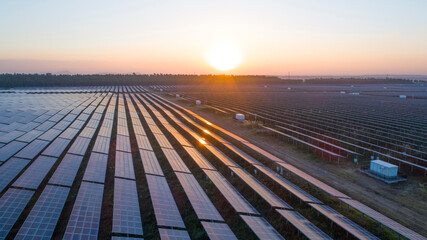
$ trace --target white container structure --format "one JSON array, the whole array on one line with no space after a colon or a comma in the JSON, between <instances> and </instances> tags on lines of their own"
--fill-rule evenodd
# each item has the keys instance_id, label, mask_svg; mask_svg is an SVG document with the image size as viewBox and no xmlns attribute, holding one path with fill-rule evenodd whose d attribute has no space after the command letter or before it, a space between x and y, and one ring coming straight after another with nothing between
<instances>
[{"instance_id":1,"label":"white container structure","mask_svg":"<svg viewBox=\"0 0 427 240\"><path fill-rule=\"evenodd\" d=\"M160 92L163 92L163 89L160 89Z\"/></svg>"},{"instance_id":2,"label":"white container structure","mask_svg":"<svg viewBox=\"0 0 427 240\"><path fill-rule=\"evenodd\" d=\"M242 114L238 114L240 113L236 114L236 119L240 121L241 121L245 120L245 116Z\"/></svg>"},{"instance_id":3,"label":"white container structure","mask_svg":"<svg viewBox=\"0 0 427 240\"><path fill-rule=\"evenodd\" d=\"M199 100L197 100L195 101L196 105L201 105L201 101Z\"/></svg>"},{"instance_id":4,"label":"white container structure","mask_svg":"<svg viewBox=\"0 0 427 240\"><path fill-rule=\"evenodd\" d=\"M180 95L178 94L176 94L176 98L180 98Z\"/></svg>"},{"instance_id":5,"label":"white container structure","mask_svg":"<svg viewBox=\"0 0 427 240\"><path fill-rule=\"evenodd\" d=\"M400 95L399 98L407 99L406 98L408 97L405 95Z\"/></svg>"},{"instance_id":6,"label":"white container structure","mask_svg":"<svg viewBox=\"0 0 427 240\"><path fill-rule=\"evenodd\" d=\"M340 94L346 94L346 92L344 91L340 91Z\"/></svg>"},{"instance_id":7,"label":"white container structure","mask_svg":"<svg viewBox=\"0 0 427 240\"><path fill-rule=\"evenodd\" d=\"M370 163L370 171L375 174L382 177L387 178L392 178L397 177L398 170L398 166L379 160L372 160Z\"/></svg>"}]
</instances>

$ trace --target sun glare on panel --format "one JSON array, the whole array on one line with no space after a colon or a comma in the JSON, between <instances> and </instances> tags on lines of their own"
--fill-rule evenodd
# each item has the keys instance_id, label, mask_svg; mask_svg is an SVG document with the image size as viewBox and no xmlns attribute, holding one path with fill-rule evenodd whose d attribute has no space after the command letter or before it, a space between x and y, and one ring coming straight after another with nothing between
<instances>
[{"instance_id":1,"label":"sun glare on panel","mask_svg":"<svg viewBox=\"0 0 427 240\"><path fill-rule=\"evenodd\" d=\"M210 48L206 55L206 59L209 64L216 69L220 70L221 71L227 71L235 68L241 63L242 59L241 53L240 52L237 47L236 47L232 45L217 45Z\"/></svg>"}]
</instances>

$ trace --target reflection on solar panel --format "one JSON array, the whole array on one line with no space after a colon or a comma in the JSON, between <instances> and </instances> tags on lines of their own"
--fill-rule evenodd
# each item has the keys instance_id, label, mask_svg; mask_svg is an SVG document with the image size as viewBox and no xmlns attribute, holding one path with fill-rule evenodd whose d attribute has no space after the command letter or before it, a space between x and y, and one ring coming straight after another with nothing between
<instances>
[{"instance_id":1,"label":"reflection on solar panel","mask_svg":"<svg viewBox=\"0 0 427 240\"><path fill-rule=\"evenodd\" d=\"M309 203L309 205L340 226L348 232L359 239L379 239L377 237L358 225L342 215L333 209L326 205L321 205Z\"/></svg>"},{"instance_id":2,"label":"reflection on solar panel","mask_svg":"<svg viewBox=\"0 0 427 240\"><path fill-rule=\"evenodd\" d=\"M32 159L40 153L49 143L50 142L36 139L25 147L19 152L14 156L18 157Z\"/></svg>"},{"instance_id":3,"label":"reflection on solar panel","mask_svg":"<svg viewBox=\"0 0 427 240\"><path fill-rule=\"evenodd\" d=\"M270 240L277 239L285 239L266 221L263 217L251 216L241 215L242 219L246 222L251 229L257 236L260 239L272 239Z\"/></svg>"},{"instance_id":4,"label":"reflection on solar panel","mask_svg":"<svg viewBox=\"0 0 427 240\"><path fill-rule=\"evenodd\" d=\"M223 221L223 219L219 213L206 194L200 186L194 176L190 174L182 173L177 172L176 175L184 190L189 200L199 219L212 220L216 220Z\"/></svg>"},{"instance_id":5,"label":"reflection on solar panel","mask_svg":"<svg viewBox=\"0 0 427 240\"><path fill-rule=\"evenodd\" d=\"M130 140L128 136L117 135L116 142L116 150L121 151L127 152L131 152L131 149Z\"/></svg>"},{"instance_id":6,"label":"reflection on solar panel","mask_svg":"<svg viewBox=\"0 0 427 240\"><path fill-rule=\"evenodd\" d=\"M172 145L169 142L163 134L154 134L155 137L159 144L162 148L166 148L173 149Z\"/></svg>"},{"instance_id":7,"label":"reflection on solar panel","mask_svg":"<svg viewBox=\"0 0 427 240\"><path fill-rule=\"evenodd\" d=\"M56 225L63 208L69 192L69 188L64 187L54 186L47 185L34 206L23 224L19 230L18 234L16 235L16 239L27 239L31 238L36 239L50 239L52 236Z\"/></svg>"},{"instance_id":8,"label":"reflection on solar panel","mask_svg":"<svg viewBox=\"0 0 427 240\"><path fill-rule=\"evenodd\" d=\"M62 131L57 129L51 129L47 131L39 137L37 138L39 139L49 141L51 141L57 137Z\"/></svg>"},{"instance_id":9,"label":"reflection on solar panel","mask_svg":"<svg viewBox=\"0 0 427 240\"><path fill-rule=\"evenodd\" d=\"M215 240L232 239L237 239L227 224L223 223L213 222L204 222L203 220L202 224L208 235L211 240Z\"/></svg>"},{"instance_id":10,"label":"reflection on solar panel","mask_svg":"<svg viewBox=\"0 0 427 240\"><path fill-rule=\"evenodd\" d=\"M83 158L84 157L71 154L66 154L62 160L60 164L51 178L50 177L49 183L67 186L72 186L73 182L81 163L81 162Z\"/></svg>"},{"instance_id":11,"label":"reflection on solar panel","mask_svg":"<svg viewBox=\"0 0 427 240\"><path fill-rule=\"evenodd\" d=\"M187 231L183 230L169 229L159 229L160 237L163 240L189 240L191 239Z\"/></svg>"},{"instance_id":12,"label":"reflection on solar panel","mask_svg":"<svg viewBox=\"0 0 427 240\"><path fill-rule=\"evenodd\" d=\"M299 213L295 211L277 209L276 211L280 214L289 222L303 234L309 239L332 239L313 224L305 218Z\"/></svg>"},{"instance_id":13,"label":"reflection on solar panel","mask_svg":"<svg viewBox=\"0 0 427 240\"><path fill-rule=\"evenodd\" d=\"M204 171L208 176L221 193L223 195L236 211L236 212L254 214L259 214L237 190L217 171L205 170Z\"/></svg>"},{"instance_id":14,"label":"reflection on solar panel","mask_svg":"<svg viewBox=\"0 0 427 240\"><path fill-rule=\"evenodd\" d=\"M152 150L151 144L150 143L148 137L141 135L136 135L137 145L138 143L138 148L141 149Z\"/></svg>"},{"instance_id":15,"label":"reflection on solar panel","mask_svg":"<svg viewBox=\"0 0 427 240\"><path fill-rule=\"evenodd\" d=\"M159 175L163 176L163 173L155 154L154 153L154 152L146 150L140 150L141 160L146 174L152 174Z\"/></svg>"},{"instance_id":16,"label":"reflection on solar panel","mask_svg":"<svg viewBox=\"0 0 427 240\"><path fill-rule=\"evenodd\" d=\"M322 202L306 192L284 178L270 169L264 166L256 165L256 169L257 168L262 172L278 183L283 187L299 198L303 201L306 202L310 202L322 204Z\"/></svg>"},{"instance_id":17,"label":"reflection on solar panel","mask_svg":"<svg viewBox=\"0 0 427 240\"><path fill-rule=\"evenodd\" d=\"M101 212L104 185L100 184L86 182L82 182L71 214L69 220L64 236L64 239L97 239Z\"/></svg>"},{"instance_id":18,"label":"reflection on solar panel","mask_svg":"<svg viewBox=\"0 0 427 240\"><path fill-rule=\"evenodd\" d=\"M72 145L68 151L68 153L71 153L84 156L90 143L91 139L82 137L78 136L80 137L77 137Z\"/></svg>"},{"instance_id":19,"label":"reflection on solar panel","mask_svg":"<svg viewBox=\"0 0 427 240\"><path fill-rule=\"evenodd\" d=\"M33 189L37 189L37 188L56 161L56 158L49 157L45 156L39 156L25 171L13 184L13 186Z\"/></svg>"},{"instance_id":20,"label":"reflection on solar panel","mask_svg":"<svg viewBox=\"0 0 427 240\"><path fill-rule=\"evenodd\" d=\"M69 128L65 130L59 137L67 139L73 139L77 134L79 130L77 130L79 129Z\"/></svg>"},{"instance_id":21,"label":"reflection on solar panel","mask_svg":"<svg viewBox=\"0 0 427 240\"><path fill-rule=\"evenodd\" d=\"M107 137L98 136L95 143L93 148L92 151L95 152L103 153L107 154L109 153L110 143L110 139L111 138Z\"/></svg>"},{"instance_id":22,"label":"reflection on solar panel","mask_svg":"<svg viewBox=\"0 0 427 240\"><path fill-rule=\"evenodd\" d=\"M176 171L191 173L190 171L175 150L164 148L162 148L162 150L166 157L168 161L171 165L173 170Z\"/></svg>"},{"instance_id":23,"label":"reflection on solar panel","mask_svg":"<svg viewBox=\"0 0 427 240\"><path fill-rule=\"evenodd\" d=\"M42 134L43 134L43 131L36 130L32 130L28 132L15 140L25 142L30 142L32 141Z\"/></svg>"},{"instance_id":24,"label":"reflection on solar panel","mask_svg":"<svg viewBox=\"0 0 427 240\"><path fill-rule=\"evenodd\" d=\"M184 145L184 148L187 152L194 160L199 166L200 168L205 169L216 170L204 156L193 147L185 147Z\"/></svg>"},{"instance_id":25,"label":"reflection on solar panel","mask_svg":"<svg viewBox=\"0 0 427 240\"><path fill-rule=\"evenodd\" d=\"M0 239L5 239L10 230L32 196L34 192L29 190L16 189L10 188L0 199Z\"/></svg>"},{"instance_id":26,"label":"reflection on solar panel","mask_svg":"<svg viewBox=\"0 0 427 240\"><path fill-rule=\"evenodd\" d=\"M59 157L68 145L69 144L71 140L67 139L59 138L57 138L44 150L42 154L50 156Z\"/></svg>"},{"instance_id":27,"label":"reflection on solar panel","mask_svg":"<svg viewBox=\"0 0 427 240\"><path fill-rule=\"evenodd\" d=\"M0 192L13 180L30 161L30 160L23 159L17 158L11 158L11 159L7 161L7 162L0 166Z\"/></svg>"},{"instance_id":28,"label":"reflection on solar panel","mask_svg":"<svg viewBox=\"0 0 427 240\"><path fill-rule=\"evenodd\" d=\"M240 168L236 168L232 167L234 168L229 168L237 175L266 201L273 207L292 209L292 207L272 192L267 187L262 184L255 178L244 170Z\"/></svg>"},{"instance_id":29,"label":"reflection on solar panel","mask_svg":"<svg viewBox=\"0 0 427 240\"><path fill-rule=\"evenodd\" d=\"M112 231L116 233L120 233L141 235L143 234L142 225L139 206L137 190L135 181L117 178L115 178L114 187L114 195L113 218L113 224Z\"/></svg>"},{"instance_id":30,"label":"reflection on solar panel","mask_svg":"<svg viewBox=\"0 0 427 240\"><path fill-rule=\"evenodd\" d=\"M131 153L116 151L115 168L115 175L116 177L120 177L132 179L135 179L132 155Z\"/></svg>"},{"instance_id":31,"label":"reflection on solar panel","mask_svg":"<svg viewBox=\"0 0 427 240\"><path fill-rule=\"evenodd\" d=\"M162 226L179 227L186 228L183 222L179 211L173 197L165 178L157 176L151 175L146 175L149 189L151 198L153 204L155 215L157 221L157 225Z\"/></svg>"},{"instance_id":32,"label":"reflection on solar panel","mask_svg":"<svg viewBox=\"0 0 427 240\"><path fill-rule=\"evenodd\" d=\"M17 152L23 148L26 144L26 143L16 141L12 141L4 146L0 149L0 162L6 160L12 156Z\"/></svg>"}]
</instances>

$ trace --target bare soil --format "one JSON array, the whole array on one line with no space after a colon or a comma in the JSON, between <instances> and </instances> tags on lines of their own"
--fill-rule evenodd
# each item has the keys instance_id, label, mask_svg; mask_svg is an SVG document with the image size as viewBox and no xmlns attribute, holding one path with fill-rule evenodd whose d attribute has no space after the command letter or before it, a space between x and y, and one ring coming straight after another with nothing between
<instances>
[{"instance_id":1,"label":"bare soil","mask_svg":"<svg viewBox=\"0 0 427 240\"><path fill-rule=\"evenodd\" d=\"M186 101L177 99L163 93L163 96L174 102L191 110L215 124L243 138L273 154L344 193L406 226L411 229L427 237L427 182L425 177L409 177L408 181L396 184L390 185L370 177L360 172L359 167L350 161L338 164L322 160L313 154L289 144L263 130L245 127L243 123L233 119L231 115L226 115L207 107L195 105Z\"/></svg>"}]
</instances>

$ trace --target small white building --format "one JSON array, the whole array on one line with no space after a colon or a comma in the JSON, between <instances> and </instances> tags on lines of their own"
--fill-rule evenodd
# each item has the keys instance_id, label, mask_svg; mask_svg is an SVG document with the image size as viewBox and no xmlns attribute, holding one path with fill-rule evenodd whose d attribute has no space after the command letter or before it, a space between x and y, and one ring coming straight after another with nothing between
<instances>
[{"instance_id":1,"label":"small white building","mask_svg":"<svg viewBox=\"0 0 427 240\"><path fill-rule=\"evenodd\" d=\"M178 94L176 94L176 98L180 98L180 95Z\"/></svg>"},{"instance_id":2,"label":"small white building","mask_svg":"<svg viewBox=\"0 0 427 240\"><path fill-rule=\"evenodd\" d=\"M389 178L397 177L398 170L398 166L379 160L372 160L370 163L370 171L375 174L382 177Z\"/></svg>"},{"instance_id":3,"label":"small white building","mask_svg":"<svg viewBox=\"0 0 427 240\"><path fill-rule=\"evenodd\" d=\"M195 101L196 105L201 105L201 101L199 100L197 100Z\"/></svg>"},{"instance_id":4,"label":"small white building","mask_svg":"<svg viewBox=\"0 0 427 240\"><path fill-rule=\"evenodd\" d=\"M408 97L405 95L400 95L399 98L407 99L406 98Z\"/></svg>"},{"instance_id":5,"label":"small white building","mask_svg":"<svg viewBox=\"0 0 427 240\"><path fill-rule=\"evenodd\" d=\"M240 113L236 114L236 119L240 121L246 120L245 119L245 118L244 114L238 114Z\"/></svg>"}]
</instances>

